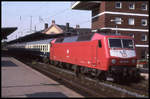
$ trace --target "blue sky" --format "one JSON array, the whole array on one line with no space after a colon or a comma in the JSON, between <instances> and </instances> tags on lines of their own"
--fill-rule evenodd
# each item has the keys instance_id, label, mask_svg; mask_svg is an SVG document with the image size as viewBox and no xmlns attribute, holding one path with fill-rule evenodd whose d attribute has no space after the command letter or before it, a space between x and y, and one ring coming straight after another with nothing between
<instances>
[{"instance_id":1,"label":"blue sky","mask_svg":"<svg viewBox=\"0 0 150 99\"><path fill-rule=\"evenodd\" d=\"M49 27L51 25L51 21L54 20L56 24L64 25L68 22L69 22L71 27L75 27L78 23L79 24L81 28L91 28L91 11L81 10L72 10L71 7L71 1L65 2L66 1L60 2L41 2L43 1L37 2L15 2L8 2L4 1L0 4L2 4L1 9L2 7L2 13L1 11L2 16L1 21L2 19L2 27L18 27L18 28L15 32L8 36L8 41L15 39L17 34L17 38L28 34L32 33L34 32L30 32L30 29L35 30L35 26L36 26L36 30L42 30L44 27L44 23L48 23ZM32 18L32 28L30 28L31 20L31 16Z\"/></svg>"}]
</instances>

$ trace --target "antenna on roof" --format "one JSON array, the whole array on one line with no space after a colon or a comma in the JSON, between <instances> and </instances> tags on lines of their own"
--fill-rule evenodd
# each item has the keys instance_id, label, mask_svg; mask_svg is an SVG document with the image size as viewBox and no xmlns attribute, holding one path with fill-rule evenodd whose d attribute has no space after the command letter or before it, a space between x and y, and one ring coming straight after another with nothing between
<instances>
[{"instance_id":1,"label":"antenna on roof","mask_svg":"<svg viewBox=\"0 0 150 99\"><path fill-rule=\"evenodd\" d=\"M32 16L30 16L31 20L30 21L30 33L32 30Z\"/></svg>"},{"instance_id":2,"label":"antenna on roof","mask_svg":"<svg viewBox=\"0 0 150 99\"><path fill-rule=\"evenodd\" d=\"M66 23L66 32L69 32L69 23Z\"/></svg>"}]
</instances>

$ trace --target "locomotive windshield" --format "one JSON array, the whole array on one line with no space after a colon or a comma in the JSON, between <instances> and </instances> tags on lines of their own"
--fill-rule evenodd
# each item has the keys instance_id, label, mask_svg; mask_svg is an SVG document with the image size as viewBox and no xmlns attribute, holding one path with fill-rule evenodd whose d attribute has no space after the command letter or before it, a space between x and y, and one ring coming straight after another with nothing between
<instances>
[{"instance_id":1,"label":"locomotive windshield","mask_svg":"<svg viewBox=\"0 0 150 99\"><path fill-rule=\"evenodd\" d=\"M109 44L110 48L133 48L133 41L130 39L116 39L110 38L109 40Z\"/></svg>"},{"instance_id":2,"label":"locomotive windshield","mask_svg":"<svg viewBox=\"0 0 150 99\"><path fill-rule=\"evenodd\" d=\"M111 48L122 48L121 43L121 39L109 39L109 43Z\"/></svg>"},{"instance_id":3,"label":"locomotive windshield","mask_svg":"<svg viewBox=\"0 0 150 99\"><path fill-rule=\"evenodd\" d=\"M133 48L133 41L129 39L122 39L123 44L123 48Z\"/></svg>"}]
</instances>

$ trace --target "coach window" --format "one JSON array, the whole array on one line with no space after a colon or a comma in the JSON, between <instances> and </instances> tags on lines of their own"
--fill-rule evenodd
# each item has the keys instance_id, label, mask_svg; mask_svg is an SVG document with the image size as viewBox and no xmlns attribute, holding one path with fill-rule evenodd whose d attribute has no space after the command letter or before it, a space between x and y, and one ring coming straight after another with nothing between
<instances>
[{"instance_id":1,"label":"coach window","mask_svg":"<svg viewBox=\"0 0 150 99\"><path fill-rule=\"evenodd\" d=\"M41 50L43 50L43 46L41 44L40 48L41 46Z\"/></svg>"},{"instance_id":2,"label":"coach window","mask_svg":"<svg viewBox=\"0 0 150 99\"><path fill-rule=\"evenodd\" d=\"M46 50L46 46L44 44L44 52Z\"/></svg>"},{"instance_id":3,"label":"coach window","mask_svg":"<svg viewBox=\"0 0 150 99\"><path fill-rule=\"evenodd\" d=\"M44 51L46 51L46 45L44 45Z\"/></svg>"},{"instance_id":4,"label":"coach window","mask_svg":"<svg viewBox=\"0 0 150 99\"><path fill-rule=\"evenodd\" d=\"M43 44L43 52L45 47Z\"/></svg>"},{"instance_id":5,"label":"coach window","mask_svg":"<svg viewBox=\"0 0 150 99\"><path fill-rule=\"evenodd\" d=\"M48 45L46 45L46 51L48 51Z\"/></svg>"},{"instance_id":6,"label":"coach window","mask_svg":"<svg viewBox=\"0 0 150 99\"><path fill-rule=\"evenodd\" d=\"M39 45L39 46L41 49L42 51L42 45Z\"/></svg>"},{"instance_id":7,"label":"coach window","mask_svg":"<svg viewBox=\"0 0 150 99\"><path fill-rule=\"evenodd\" d=\"M45 46L43 44L43 52L45 50Z\"/></svg>"},{"instance_id":8,"label":"coach window","mask_svg":"<svg viewBox=\"0 0 150 99\"><path fill-rule=\"evenodd\" d=\"M46 51L46 45L44 45L44 51Z\"/></svg>"}]
</instances>

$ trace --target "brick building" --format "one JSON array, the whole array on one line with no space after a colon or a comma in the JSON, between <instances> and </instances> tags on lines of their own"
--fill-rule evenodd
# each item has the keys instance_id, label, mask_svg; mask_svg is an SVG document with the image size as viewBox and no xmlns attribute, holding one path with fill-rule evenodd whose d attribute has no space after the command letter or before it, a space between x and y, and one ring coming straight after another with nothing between
<instances>
[{"instance_id":1,"label":"brick building","mask_svg":"<svg viewBox=\"0 0 150 99\"><path fill-rule=\"evenodd\" d=\"M146 56L149 56L149 15L149 2L147 1L90 1L86 2L76 1L77 2L73 2L71 8L77 10L91 10L92 12L92 29L95 30L99 29L102 30L110 29L112 33L117 33L121 35L125 35L132 36L135 40L136 50L138 59L143 59L148 57Z\"/></svg>"}]
</instances>

